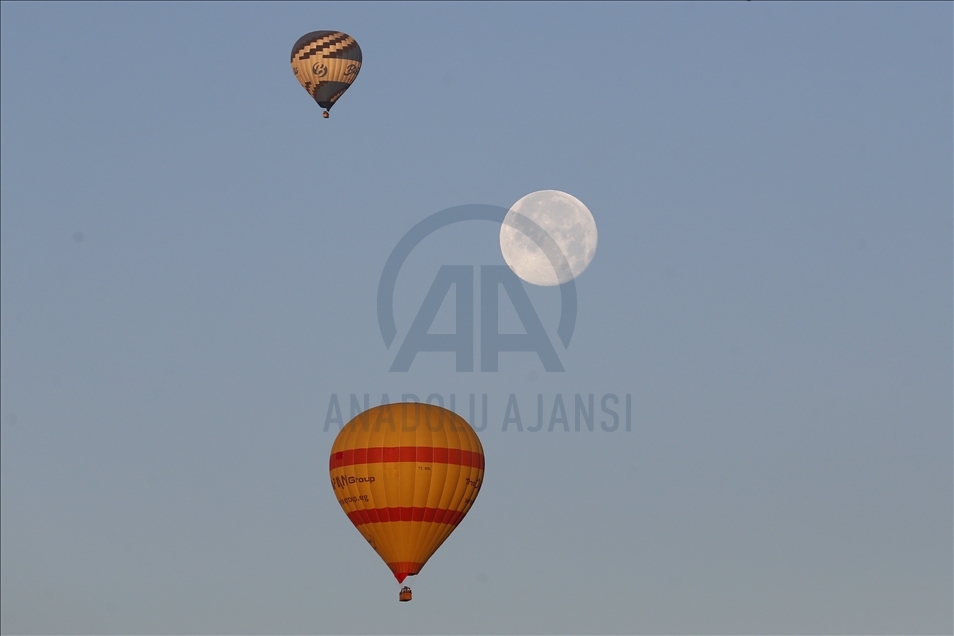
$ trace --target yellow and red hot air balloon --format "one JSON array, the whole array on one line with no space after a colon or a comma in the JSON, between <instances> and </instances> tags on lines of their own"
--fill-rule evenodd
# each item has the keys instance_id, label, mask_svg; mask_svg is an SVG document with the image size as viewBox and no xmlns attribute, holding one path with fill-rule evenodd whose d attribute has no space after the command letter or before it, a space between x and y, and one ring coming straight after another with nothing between
<instances>
[{"instance_id":1,"label":"yellow and red hot air balloon","mask_svg":"<svg viewBox=\"0 0 954 636\"><path fill-rule=\"evenodd\" d=\"M340 431L333 445L330 458L330 476L336 498L351 521L386 563L399 583L416 574L459 524L473 504L481 486L484 472L484 453L477 434L465 420L452 411L431 404L402 403L377 406L359 414ZM399 598L403 601L411 599L410 588L403 587Z\"/></svg>"}]
</instances>

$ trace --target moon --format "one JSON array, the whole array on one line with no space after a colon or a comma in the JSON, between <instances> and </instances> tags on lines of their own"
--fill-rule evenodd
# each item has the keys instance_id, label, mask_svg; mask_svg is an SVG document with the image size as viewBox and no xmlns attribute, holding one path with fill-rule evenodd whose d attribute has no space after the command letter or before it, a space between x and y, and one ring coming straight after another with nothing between
<instances>
[{"instance_id":1,"label":"moon","mask_svg":"<svg viewBox=\"0 0 954 636\"><path fill-rule=\"evenodd\" d=\"M500 246L504 260L519 278L531 284L542 286L555 286L576 278L585 270L594 257L597 245L597 228L592 214L582 202L570 194L556 190L543 190L528 194L513 204L505 217L500 229Z\"/></svg>"}]
</instances>

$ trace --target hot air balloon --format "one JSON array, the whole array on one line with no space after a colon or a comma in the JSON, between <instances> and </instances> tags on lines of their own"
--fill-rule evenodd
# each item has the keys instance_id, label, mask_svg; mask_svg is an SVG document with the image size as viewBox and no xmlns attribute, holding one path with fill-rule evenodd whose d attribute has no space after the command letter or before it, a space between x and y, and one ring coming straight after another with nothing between
<instances>
[{"instance_id":1,"label":"hot air balloon","mask_svg":"<svg viewBox=\"0 0 954 636\"><path fill-rule=\"evenodd\" d=\"M338 31L315 31L302 36L293 46L291 54L291 67L299 82L325 112L321 115L325 118L329 117L329 110L354 81L361 67L362 57L360 48L353 37Z\"/></svg>"},{"instance_id":2,"label":"hot air balloon","mask_svg":"<svg viewBox=\"0 0 954 636\"><path fill-rule=\"evenodd\" d=\"M416 574L459 524L473 504L481 487L484 470L484 454L479 438L467 422L454 412L432 404L401 403L383 405L364 411L342 428L333 445L330 458L330 477L336 498L353 524L388 566L399 583ZM399 594L399 601L411 600L411 590L406 585Z\"/></svg>"}]
</instances>

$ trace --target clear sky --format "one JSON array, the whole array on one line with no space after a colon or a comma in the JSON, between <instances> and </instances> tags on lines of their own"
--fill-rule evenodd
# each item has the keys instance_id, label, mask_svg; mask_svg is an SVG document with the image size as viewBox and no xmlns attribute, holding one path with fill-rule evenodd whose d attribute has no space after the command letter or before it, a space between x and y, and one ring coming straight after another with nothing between
<instances>
[{"instance_id":1,"label":"clear sky","mask_svg":"<svg viewBox=\"0 0 954 636\"><path fill-rule=\"evenodd\" d=\"M511 4L6 4L0 5L2 162L0 233L0 476L0 628L5 633L952 633L952 570L952 261L952 7L951 3ZM547 373L535 353L503 353L497 370L459 372L450 353L420 353L406 373L388 371L422 301L442 265L503 265L493 222L463 222L433 233L412 252L396 280L394 344L386 348L377 320L377 283L393 246L420 220L452 206L480 203L506 207L543 188L567 191L590 207L600 234L595 259L576 281L578 312L569 346L559 340L560 288L525 288L565 370ZM398 604L394 578L341 512L328 481L328 455L338 424L325 421L333 398L349 416L350 394L371 402L437 394L467 418L469 395L488 395L485 484L470 514L417 577L414 602ZM354 35L365 54L361 75L325 120L290 72L289 51L299 35L324 28ZM631 395L631 429L601 430L600 399ZM574 431L575 395L596 400L596 431ZM570 432L546 426L558 395L567 405ZM501 428L510 394L519 406L524 431ZM455 325L449 299L433 330ZM501 330L520 326L502 300ZM538 395L544 404L543 429L535 433Z\"/></svg>"}]
</instances>

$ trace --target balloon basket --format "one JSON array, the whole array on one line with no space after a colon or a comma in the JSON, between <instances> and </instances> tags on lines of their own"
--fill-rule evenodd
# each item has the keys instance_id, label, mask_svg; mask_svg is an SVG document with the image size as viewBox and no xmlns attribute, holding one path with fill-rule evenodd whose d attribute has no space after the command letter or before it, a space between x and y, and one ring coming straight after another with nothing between
<instances>
[{"instance_id":1,"label":"balloon basket","mask_svg":"<svg viewBox=\"0 0 954 636\"><path fill-rule=\"evenodd\" d=\"M330 115L328 111L324 111L322 114L322 117L326 119L330 117Z\"/></svg>"},{"instance_id":2,"label":"balloon basket","mask_svg":"<svg viewBox=\"0 0 954 636\"><path fill-rule=\"evenodd\" d=\"M399 602L407 602L412 600L412 591L408 586L404 586L400 591L399 596Z\"/></svg>"}]
</instances>

